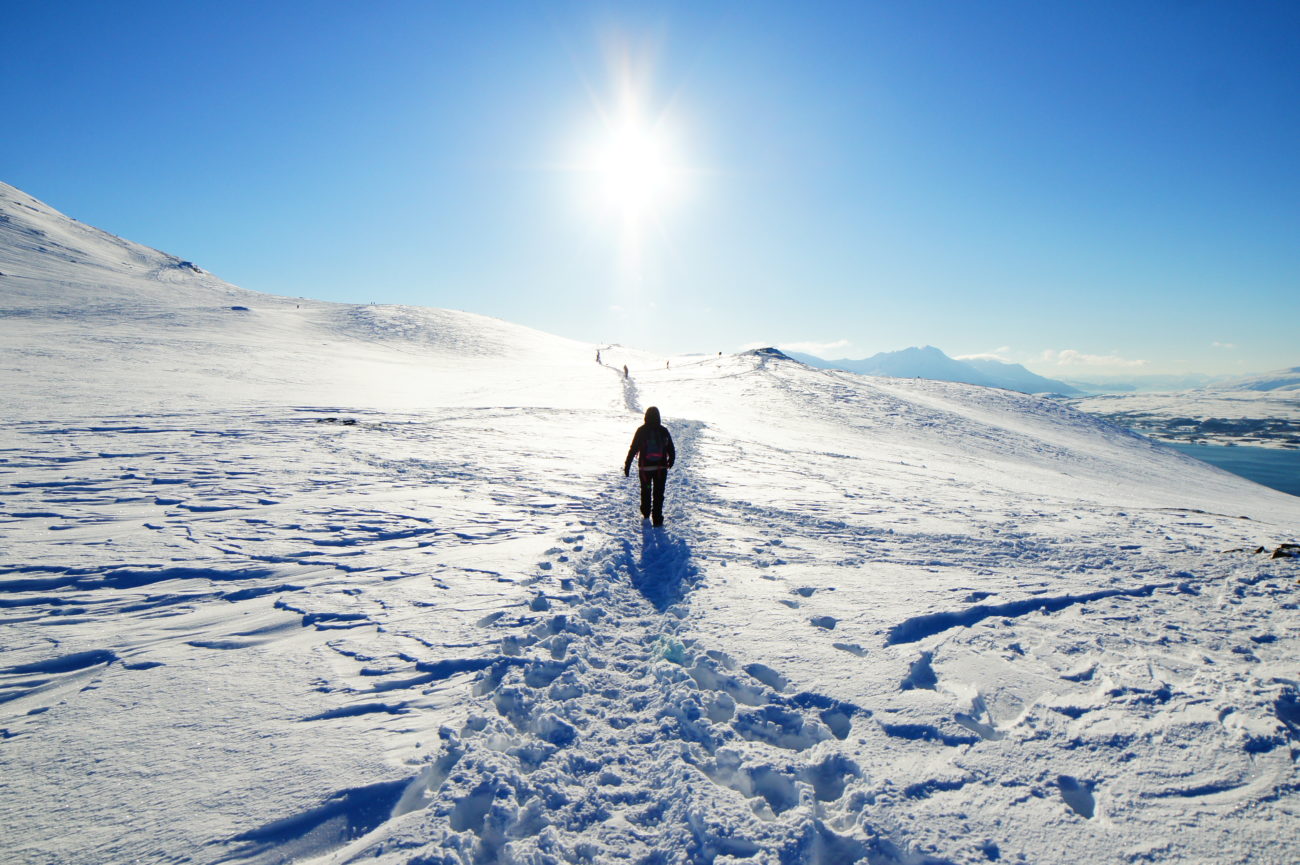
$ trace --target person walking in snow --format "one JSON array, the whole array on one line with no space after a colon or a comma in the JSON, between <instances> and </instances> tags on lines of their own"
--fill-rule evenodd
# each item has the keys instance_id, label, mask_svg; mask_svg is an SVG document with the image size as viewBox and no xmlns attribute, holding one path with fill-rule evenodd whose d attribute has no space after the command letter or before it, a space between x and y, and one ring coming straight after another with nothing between
<instances>
[{"instance_id":1,"label":"person walking in snow","mask_svg":"<svg viewBox=\"0 0 1300 865\"><path fill-rule=\"evenodd\" d=\"M658 408L651 405L645 412L644 424L636 430L624 464L624 475L628 476L633 457L638 457L640 488L640 509L644 519L651 519L654 526L661 526L663 522L664 489L668 470L675 464L675 448L669 430L662 425Z\"/></svg>"}]
</instances>

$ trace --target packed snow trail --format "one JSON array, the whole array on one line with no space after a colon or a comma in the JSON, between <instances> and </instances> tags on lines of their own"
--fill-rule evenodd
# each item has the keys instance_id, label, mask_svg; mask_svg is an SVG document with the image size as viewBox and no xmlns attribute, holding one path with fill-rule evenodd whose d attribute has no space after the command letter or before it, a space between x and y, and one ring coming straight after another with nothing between
<instances>
[{"instance_id":1,"label":"packed snow trail","mask_svg":"<svg viewBox=\"0 0 1300 865\"><path fill-rule=\"evenodd\" d=\"M232 861L272 862L325 852L340 839L321 825L349 813L348 831L367 830L328 861L634 861L713 862L718 856L755 857L760 861L846 862L891 849L884 840L851 836L866 794L853 792L858 772L851 761L820 743L846 739L860 709L812 691L787 696L781 672L754 663L742 671L723 649L704 646L681 630L691 584L698 577L688 542L695 485L691 469L699 424L679 421L673 424L682 457L673 472L667 529L641 527L639 539L626 538L637 508L635 484L616 479L597 500L581 532L562 538L524 616L496 616L482 626L500 635L500 656L477 664L470 715L459 729L443 728L441 751L403 789L388 783L354 798L374 804L359 817L345 799L237 836ZM611 538L603 547L584 555L591 535ZM386 701L398 695L384 687ZM389 820L376 821L391 806Z\"/></svg>"}]
</instances>

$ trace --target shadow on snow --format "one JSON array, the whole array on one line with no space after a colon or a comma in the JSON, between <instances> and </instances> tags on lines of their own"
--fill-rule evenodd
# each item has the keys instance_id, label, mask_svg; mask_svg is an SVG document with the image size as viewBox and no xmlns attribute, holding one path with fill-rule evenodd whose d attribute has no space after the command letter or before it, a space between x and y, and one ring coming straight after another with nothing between
<instances>
[{"instance_id":1,"label":"shadow on snow","mask_svg":"<svg viewBox=\"0 0 1300 865\"><path fill-rule=\"evenodd\" d=\"M628 568L632 584L660 613L682 600L697 572L692 562L690 548L684 539L663 527L655 528L643 523L639 554L633 555L628 543Z\"/></svg>"},{"instance_id":2,"label":"shadow on snow","mask_svg":"<svg viewBox=\"0 0 1300 865\"><path fill-rule=\"evenodd\" d=\"M246 842L244 847L217 861L228 862L280 863L325 854L372 830L387 820L411 780L410 778L339 791L318 806L303 813L276 820L231 838L226 843Z\"/></svg>"}]
</instances>

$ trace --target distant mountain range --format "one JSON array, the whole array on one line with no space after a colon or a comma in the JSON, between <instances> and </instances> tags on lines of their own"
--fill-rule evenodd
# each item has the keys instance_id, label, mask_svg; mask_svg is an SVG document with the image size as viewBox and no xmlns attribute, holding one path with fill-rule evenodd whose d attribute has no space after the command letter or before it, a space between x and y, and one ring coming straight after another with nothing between
<instances>
[{"instance_id":1,"label":"distant mountain range","mask_svg":"<svg viewBox=\"0 0 1300 865\"><path fill-rule=\"evenodd\" d=\"M1233 390L1268 391L1300 391L1300 366L1242 376L1212 376L1200 374L1109 377L1099 380L1083 381L1071 379L1067 382L1087 393L1095 394L1177 392L1200 390L1214 391Z\"/></svg>"},{"instance_id":2,"label":"distant mountain range","mask_svg":"<svg viewBox=\"0 0 1300 865\"><path fill-rule=\"evenodd\" d=\"M879 353L867 358L826 360L813 355L790 351L786 355L816 368L844 370L861 374L960 382L1007 389L1027 393L1050 393L1068 396L1091 394L1149 392L1176 392L1198 390L1300 391L1300 366L1240 377L1217 377L1200 374L1112 377L1091 381L1051 379L1034 373L1021 365L984 358L954 359L932 345Z\"/></svg>"},{"instance_id":3,"label":"distant mountain range","mask_svg":"<svg viewBox=\"0 0 1300 865\"><path fill-rule=\"evenodd\" d=\"M922 378L966 383L1007 389L1027 393L1054 393L1075 396L1083 391L1065 382L1037 375L1021 365L983 358L962 360L952 358L933 345L890 352L882 352L865 359L855 360L848 359L828 360L798 352L787 352L789 356L811 366L827 369L836 369L863 374L910 378Z\"/></svg>"},{"instance_id":4,"label":"distant mountain range","mask_svg":"<svg viewBox=\"0 0 1300 865\"><path fill-rule=\"evenodd\" d=\"M1247 376L1214 383L1209 389L1220 390L1282 391L1291 392L1300 392L1300 367L1293 367L1260 374Z\"/></svg>"},{"instance_id":5,"label":"distant mountain range","mask_svg":"<svg viewBox=\"0 0 1300 865\"><path fill-rule=\"evenodd\" d=\"M1109 393L1168 392L1192 390L1212 386L1224 378L1200 374L1158 374L1091 377L1087 380L1067 379L1068 383L1087 393L1101 394Z\"/></svg>"}]
</instances>

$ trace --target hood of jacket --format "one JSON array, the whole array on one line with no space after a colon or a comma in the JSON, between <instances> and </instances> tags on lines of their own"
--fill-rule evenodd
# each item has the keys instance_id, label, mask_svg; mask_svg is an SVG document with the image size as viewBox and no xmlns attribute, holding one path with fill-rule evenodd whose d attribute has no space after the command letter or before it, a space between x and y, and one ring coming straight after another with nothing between
<instances>
[{"instance_id":1,"label":"hood of jacket","mask_svg":"<svg viewBox=\"0 0 1300 865\"><path fill-rule=\"evenodd\" d=\"M644 420L646 425L657 426L661 424L660 412L658 408L654 406L651 406L646 410Z\"/></svg>"}]
</instances>

